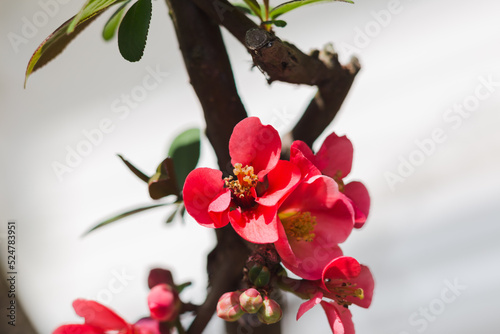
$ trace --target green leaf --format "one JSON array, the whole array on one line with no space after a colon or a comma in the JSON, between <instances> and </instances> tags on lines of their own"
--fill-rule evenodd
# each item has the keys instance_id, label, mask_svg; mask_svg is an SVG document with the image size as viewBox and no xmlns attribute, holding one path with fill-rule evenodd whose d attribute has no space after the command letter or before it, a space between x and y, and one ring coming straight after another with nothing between
<instances>
[{"instance_id":1,"label":"green leaf","mask_svg":"<svg viewBox=\"0 0 500 334\"><path fill-rule=\"evenodd\" d=\"M72 20L67 28L67 32L68 34L72 33L75 29L77 25L91 17L117 3L124 1L125 0L88 0L77 14Z\"/></svg>"},{"instance_id":2,"label":"green leaf","mask_svg":"<svg viewBox=\"0 0 500 334\"><path fill-rule=\"evenodd\" d=\"M114 222L132 215L137 213L151 209L158 207L169 205L173 204L171 203L161 203L163 204L158 204L145 207L138 208L118 215L113 217L98 224L89 230L89 231L85 232L83 236L85 236L94 231L97 229L110 224Z\"/></svg>"},{"instance_id":3,"label":"green leaf","mask_svg":"<svg viewBox=\"0 0 500 334\"><path fill-rule=\"evenodd\" d=\"M179 189L183 189L184 182L187 176L196 166L198 162L200 153L200 129L194 128L185 131L175 138L170 147L168 154L173 160L177 182Z\"/></svg>"},{"instance_id":4,"label":"green leaf","mask_svg":"<svg viewBox=\"0 0 500 334\"><path fill-rule=\"evenodd\" d=\"M177 182L175 169L173 160L168 156L158 167L156 173L150 178L148 182L149 188L149 193L151 197L156 200L170 195L175 195L179 198L181 196L180 192L181 192Z\"/></svg>"},{"instance_id":5,"label":"green leaf","mask_svg":"<svg viewBox=\"0 0 500 334\"><path fill-rule=\"evenodd\" d=\"M115 12L109 19L105 25L103 29L103 31L102 35L104 40L108 41L112 39L115 35L119 25L125 13L126 8L127 4L132 0L126 0Z\"/></svg>"},{"instance_id":6,"label":"green leaf","mask_svg":"<svg viewBox=\"0 0 500 334\"><path fill-rule=\"evenodd\" d=\"M33 54L28 64L25 75L24 87L26 88L27 81L30 75L37 70L45 65L60 54L72 40L76 38L80 32L84 30L84 29L110 6L124 0L103 1L101 0L101 5L96 7L94 6L92 10L85 10L85 5L79 13L65 22L59 27L40 44ZM91 2L95 5L96 1L87 1L86 7Z\"/></svg>"},{"instance_id":7,"label":"green leaf","mask_svg":"<svg viewBox=\"0 0 500 334\"><path fill-rule=\"evenodd\" d=\"M258 4L256 0L243 0L254 13L255 15L263 20L263 18L261 8L259 4Z\"/></svg>"},{"instance_id":8,"label":"green leaf","mask_svg":"<svg viewBox=\"0 0 500 334\"><path fill-rule=\"evenodd\" d=\"M299 7L303 7L302 6L320 2L333 2L337 1L350 3L354 3L353 1L349 0L294 0L292 1L286 2L279 5L274 8L270 11L270 18L273 19L277 18L279 16Z\"/></svg>"},{"instance_id":9,"label":"green leaf","mask_svg":"<svg viewBox=\"0 0 500 334\"><path fill-rule=\"evenodd\" d=\"M284 27L288 24L285 21L281 20L272 20L268 21L264 21L260 24L273 24L277 26L278 27Z\"/></svg>"},{"instance_id":10,"label":"green leaf","mask_svg":"<svg viewBox=\"0 0 500 334\"><path fill-rule=\"evenodd\" d=\"M120 25L118 33L118 44L121 55L127 60L131 62L139 61L142 57L144 52L152 14L152 5L151 0L138 0L126 13Z\"/></svg>"},{"instance_id":11,"label":"green leaf","mask_svg":"<svg viewBox=\"0 0 500 334\"><path fill-rule=\"evenodd\" d=\"M244 14L253 15L255 16L255 14L245 3L241 3L239 4L233 4L234 7L244 13Z\"/></svg>"},{"instance_id":12,"label":"green leaf","mask_svg":"<svg viewBox=\"0 0 500 334\"><path fill-rule=\"evenodd\" d=\"M138 169L120 155L117 155L133 173L142 180L147 183L148 182L150 178L145 174Z\"/></svg>"},{"instance_id":13,"label":"green leaf","mask_svg":"<svg viewBox=\"0 0 500 334\"><path fill-rule=\"evenodd\" d=\"M174 210L169 216L166 221L167 224L171 223L175 219L177 212L178 214L179 207L177 206Z\"/></svg>"}]
</instances>

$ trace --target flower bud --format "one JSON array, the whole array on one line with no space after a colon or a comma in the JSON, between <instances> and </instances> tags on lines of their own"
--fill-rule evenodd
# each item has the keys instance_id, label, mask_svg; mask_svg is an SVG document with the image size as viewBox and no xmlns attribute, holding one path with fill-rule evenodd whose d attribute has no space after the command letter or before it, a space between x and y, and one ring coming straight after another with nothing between
<instances>
[{"instance_id":1,"label":"flower bud","mask_svg":"<svg viewBox=\"0 0 500 334\"><path fill-rule=\"evenodd\" d=\"M269 282L271 277L269 269L266 266L256 265L250 269L249 274L249 278L252 283L258 288L266 286Z\"/></svg>"},{"instance_id":2,"label":"flower bud","mask_svg":"<svg viewBox=\"0 0 500 334\"><path fill-rule=\"evenodd\" d=\"M282 316L282 312L281 308L277 302L267 297L265 297L263 302L263 306L259 310L257 314L258 317L261 322L267 324L272 324L276 323L281 320Z\"/></svg>"},{"instance_id":3,"label":"flower bud","mask_svg":"<svg viewBox=\"0 0 500 334\"><path fill-rule=\"evenodd\" d=\"M240 304L244 312L251 313L256 313L260 309L263 304L263 299L259 291L253 288L250 288L242 293L239 298Z\"/></svg>"},{"instance_id":4,"label":"flower bud","mask_svg":"<svg viewBox=\"0 0 500 334\"><path fill-rule=\"evenodd\" d=\"M177 316L180 310L181 306L181 302L178 296L178 294L172 286L163 283L155 286L150 290L148 297L148 304L151 314L151 318L161 321L170 321L174 320Z\"/></svg>"},{"instance_id":5,"label":"flower bud","mask_svg":"<svg viewBox=\"0 0 500 334\"><path fill-rule=\"evenodd\" d=\"M223 294L219 299L217 306L217 315L224 320L232 322L238 320L244 313L240 305L239 298L242 292L236 291L234 292L228 292Z\"/></svg>"}]
</instances>

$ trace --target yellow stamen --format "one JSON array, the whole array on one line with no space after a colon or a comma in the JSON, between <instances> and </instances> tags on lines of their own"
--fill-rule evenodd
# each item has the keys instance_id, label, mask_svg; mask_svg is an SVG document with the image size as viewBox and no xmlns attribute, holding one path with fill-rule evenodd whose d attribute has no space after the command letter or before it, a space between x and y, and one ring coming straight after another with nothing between
<instances>
[{"instance_id":1,"label":"yellow stamen","mask_svg":"<svg viewBox=\"0 0 500 334\"><path fill-rule=\"evenodd\" d=\"M298 241L304 241L309 242L313 241L315 236L314 229L317 224L315 216L312 216L310 212L289 212L287 213L280 213L279 217L285 229L286 234L290 238L294 238Z\"/></svg>"},{"instance_id":2,"label":"yellow stamen","mask_svg":"<svg viewBox=\"0 0 500 334\"><path fill-rule=\"evenodd\" d=\"M226 187L232 190L233 194L237 197L242 198L251 194L251 189L257 185L258 180L258 176L254 174L254 169L252 166L248 166L242 167L243 164L237 163L234 165L233 173L238 179L234 180L232 175L224 179Z\"/></svg>"},{"instance_id":3,"label":"yellow stamen","mask_svg":"<svg viewBox=\"0 0 500 334\"><path fill-rule=\"evenodd\" d=\"M334 293L334 298L337 304L347 307L353 303L348 301L347 302L347 297L355 297L360 299L360 300L364 299L364 292L362 288L356 288L356 284L347 282L337 283L331 280L325 280L326 285L330 292Z\"/></svg>"}]
</instances>

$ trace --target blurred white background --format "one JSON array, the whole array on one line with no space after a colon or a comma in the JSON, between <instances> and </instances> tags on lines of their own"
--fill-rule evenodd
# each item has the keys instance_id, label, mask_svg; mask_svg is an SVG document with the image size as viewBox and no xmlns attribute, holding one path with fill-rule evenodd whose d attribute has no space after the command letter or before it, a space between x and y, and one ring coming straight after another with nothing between
<instances>
[{"instance_id":1,"label":"blurred white background","mask_svg":"<svg viewBox=\"0 0 500 334\"><path fill-rule=\"evenodd\" d=\"M363 66L339 115L320 140L332 131L348 135L355 147L354 165L350 178L364 181L372 195L372 210L365 228L354 233L343 246L345 253L370 266L377 282L371 309L352 308L357 333L388 334L497 333L500 322L496 302L500 297L499 281L500 227L497 214L500 202L500 38L500 3L492 1L360 0L354 5L339 3L312 6L283 16L289 26L276 32L305 51L333 42L344 62L355 52ZM188 300L199 303L204 299L206 254L214 245L213 231L199 227L195 222L164 224L170 209L161 208L129 218L83 238L82 234L98 221L129 208L151 203L144 183L133 176L116 156L119 152L149 175L164 157L170 141L187 126L203 126L201 110L188 80L164 1L154 1L153 17L144 59L132 65L121 58L115 40L106 44L99 35L110 11L94 23L54 61L30 77L26 91L23 87L24 71L33 51L55 28L78 11L84 1L60 1L42 21L46 1L0 1L0 101L1 193L0 208L2 273L6 273L6 221L17 221L18 295L39 333L47 334L62 323L81 322L70 305L75 298L99 298L131 323L147 313L147 273L155 265L172 269L178 281L191 280L195 284L182 295ZM251 60L244 48L225 32L239 92L250 113L286 132L314 94L314 88L274 83L269 87L259 70L250 70ZM300 300L290 297L283 333L330 333L327 320L320 306L306 314L298 323L294 319ZM98 128L102 121L110 123L108 131L90 152L59 178L53 168L54 162L64 163L69 150L74 150L86 140L85 133ZM151 70L163 72L157 88L150 91L125 114L115 108L126 105L122 97L136 91ZM205 140L200 165L215 167L214 155ZM214 318L206 333L222 333L222 322ZM22 27L35 18L38 25L31 32ZM22 39L12 44L14 34Z\"/></svg>"}]
</instances>

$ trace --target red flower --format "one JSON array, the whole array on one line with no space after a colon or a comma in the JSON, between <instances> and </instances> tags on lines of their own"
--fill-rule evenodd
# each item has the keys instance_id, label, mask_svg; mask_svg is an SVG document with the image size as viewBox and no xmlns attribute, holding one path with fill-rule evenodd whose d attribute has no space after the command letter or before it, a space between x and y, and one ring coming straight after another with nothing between
<instances>
[{"instance_id":1,"label":"red flower","mask_svg":"<svg viewBox=\"0 0 500 334\"><path fill-rule=\"evenodd\" d=\"M155 320L147 318L139 320L136 324L129 324L122 318L113 311L105 306L97 302L91 300L77 299L73 303L76 314L84 318L85 324L78 324L62 325L55 330L52 334L105 334L109 333L130 334L160 334L159 327L159 323Z\"/></svg>"},{"instance_id":2,"label":"red flower","mask_svg":"<svg viewBox=\"0 0 500 334\"><path fill-rule=\"evenodd\" d=\"M299 308L297 315L297 320L306 312L316 305L321 304L327 316L333 334L354 334L355 332L351 314L348 308L352 303L365 308L370 306L372 300L374 284L374 280L368 267L359 264L354 258L341 256L333 260L324 268L321 281L316 283L316 290L311 299L303 303ZM330 300L322 300L327 297Z\"/></svg>"},{"instance_id":3,"label":"red flower","mask_svg":"<svg viewBox=\"0 0 500 334\"><path fill-rule=\"evenodd\" d=\"M184 185L183 194L184 201L187 212L201 225L213 228L223 227L230 222L236 232L246 240L256 243L272 243L278 239L278 227L276 215L278 206L299 181L301 173L295 165L287 161L279 160L281 149L281 142L278 132L271 126L263 126L258 118L252 117L243 120L235 126L229 144L229 149L234 175L223 179L220 171L208 168L199 168L192 171L187 177Z\"/></svg>"},{"instance_id":4,"label":"red flower","mask_svg":"<svg viewBox=\"0 0 500 334\"><path fill-rule=\"evenodd\" d=\"M307 179L300 183L281 205L278 211L278 216L281 223L279 227L280 237L275 246L282 260L284 266L300 277L310 280L320 280L324 268L332 259L343 255L338 244L346 240L353 228L354 220L354 214L351 204L339 190L338 184L331 178L321 175L317 175Z\"/></svg>"},{"instance_id":5,"label":"red flower","mask_svg":"<svg viewBox=\"0 0 500 334\"><path fill-rule=\"evenodd\" d=\"M177 292L172 286L168 284L163 283L155 286L151 289L148 298L148 306L150 310L152 318L161 321L171 321L175 319L178 315L181 308L181 302Z\"/></svg>"},{"instance_id":6,"label":"red flower","mask_svg":"<svg viewBox=\"0 0 500 334\"><path fill-rule=\"evenodd\" d=\"M351 171L353 155L353 146L349 139L345 136L340 137L333 133L326 138L318 152L315 155L310 148L303 141L295 141L291 147L291 161L301 168L303 177L309 177L322 174L332 177L339 185L340 191L345 194L353 207L355 214L355 228L359 228L363 226L369 213L370 205L370 198L366 188L361 182L350 182L344 186L343 180Z\"/></svg>"}]
</instances>

